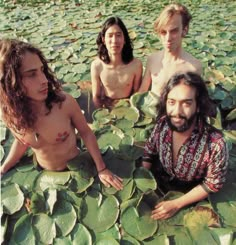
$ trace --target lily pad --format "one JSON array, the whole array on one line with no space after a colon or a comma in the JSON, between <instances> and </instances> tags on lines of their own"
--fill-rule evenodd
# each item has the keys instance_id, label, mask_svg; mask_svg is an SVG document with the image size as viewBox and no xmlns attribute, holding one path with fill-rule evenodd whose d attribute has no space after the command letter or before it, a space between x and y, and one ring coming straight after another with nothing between
<instances>
[{"instance_id":1,"label":"lily pad","mask_svg":"<svg viewBox=\"0 0 236 245\"><path fill-rule=\"evenodd\" d=\"M52 216L54 220L56 225L57 231L58 236L66 236L71 232L74 227L76 223L77 216L72 204L64 200L59 199L56 203L54 209L53 214Z\"/></svg>"},{"instance_id":2,"label":"lily pad","mask_svg":"<svg viewBox=\"0 0 236 245\"><path fill-rule=\"evenodd\" d=\"M13 183L6 186L2 187L1 192L1 204L3 208L3 212L10 215L20 210L24 202L24 195L23 193L17 184Z\"/></svg>"},{"instance_id":3,"label":"lily pad","mask_svg":"<svg viewBox=\"0 0 236 245\"><path fill-rule=\"evenodd\" d=\"M92 240L91 235L87 228L83 225L79 223L77 223L74 228L72 232L71 231L72 244L75 245L79 244L84 245L92 245Z\"/></svg>"},{"instance_id":4,"label":"lily pad","mask_svg":"<svg viewBox=\"0 0 236 245\"><path fill-rule=\"evenodd\" d=\"M33 230L32 225L32 216L31 214L27 214L23 216L16 222L14 229L14 231L12 235L10 243L21 244L35 244L36 240Z\"/></svg>"},{"instance_id":5,"label":"lily pad","mask_svg":"<svg viewBox=\"0 0 236 245\"><path fill-rule=\"evenodd\" d=\"M33 217L33 222L32 220L33 229L36 239L37 240L45 244L51 244L56 236L56 231L55 222L52 218L45 214L42 213L34 216Z\"/></svg>"},{"instance_id":6,"label":"lily pad","mask_svg":"<svg viewBox=\"0 0 236 245\"><path fill-rule=\"evenodd\" d=\"M146 169L141 167L142 168L137 168L134 172L133 177L134 175L134 180L136 184L137 188L139 188L143 193L147 192L151 190L156 190L157 186L156 180L155 179L153 175L150 171Z\"/></svg>"},{"instance_id":7,"label":"lily pad","mask_svg":"<svg viewBox=\"0 0 236 245\"><path fill-rule=\"evenodd\" d=\"M39 176L37 179L35 188L43 191L47 189L47 188L56 189L62 187L69 181L70 177L70 173L68 172L59 172L47 171L43 171Z\"/></svg>"},{"instance_id":8,"label":"lily pad","mask_svg":"<svg viewBox=\"0 0 236 245\"><path fill-rule=\"evenodd\" d=\"M141 241L150 237L156 232L158 226L157 225L157 221L151 219L151 211L152 211L148 205L144 202L141 201L137 207L131 206L127 207L123 212L122 210L121 219L121 224L126 233L127 233L138 240Z\"/></svg>"},{"instance_id":9,"label":"lily pad","mask_svg":"<svg viewBox=\"0 0 236 245\"><path fill-rule=\"evenodd\" d=\"M88 227L96 232L102 232L108 229L114 225L118 217L119 212L118 208L119 204L117 200L114 196L107 196L109 197L102 196L99 192L93 191L91 191L85 196L84 201L82 208L82 223Z\"/></svg>"}]
</instances>

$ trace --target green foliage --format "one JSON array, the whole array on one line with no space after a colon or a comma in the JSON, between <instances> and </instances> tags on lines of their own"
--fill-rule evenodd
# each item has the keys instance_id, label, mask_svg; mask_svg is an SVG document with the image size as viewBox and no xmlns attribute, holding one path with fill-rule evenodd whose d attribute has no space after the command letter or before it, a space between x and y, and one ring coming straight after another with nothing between
<instances>
[{"instance_id":1,"label":"green foliage","mask_svg":"<svg viewBox=\"0 0 236 245\"><path fill-rule=\"evenodd\" d=\"M232 1L193 1L185 0L181 2L188 7L193 16L188 35L184 40L184 48L203 62L204 74L210 95L218 107L217 117L210 122L222 131L229 145L230 152L228 181L222 191L211 196L209 206L187 207L168 220L162 221L154 221L150 219L150 213L156 203L162 200L170 200L183 194L172 192L161 198L153 190L158 186L151 173L146 170L135 168L143 152L142 147L154 124L158 99L150 92L133 95L129 100L122 100L110 111L106 109L98 110L93 113L93 122L92 126L105 162L110 170L124 179L124 189L120 191L102 186L98 180L94 166L85 154L80 160L71 161L68 165L70 171L58 173L44 171L40 172L36 171L30 157L23 158L17 167L2 177L1 202L2 213L1 220L1 242L8 241L12 244L87 244L121 244L125 245L134 244L216 244L236 244L235 235L236 199L235 192L236 150L235 152L236 134L231 128L236 119L235 109L236 103L235 21L236 2ZM37 45L44 53L57 77L62 81L64 90L77 99L81 94L81 83L90 79L90 65L97 52L96 45L96 38L103 22L112 15L119 15L126 25L134 45L134 56L140 58L145 65L148 54L161 49L161 43L153 32L153 23L160 11L170 1L140 1L136 0L106 1L46 1L16 1L6 0L0 3L0 38L9 37L19 38ZM0 127L0 161L8 154L13 137L1 122ZM33 153L28 152L27 157Z\"/></svg>"}]
</instances>

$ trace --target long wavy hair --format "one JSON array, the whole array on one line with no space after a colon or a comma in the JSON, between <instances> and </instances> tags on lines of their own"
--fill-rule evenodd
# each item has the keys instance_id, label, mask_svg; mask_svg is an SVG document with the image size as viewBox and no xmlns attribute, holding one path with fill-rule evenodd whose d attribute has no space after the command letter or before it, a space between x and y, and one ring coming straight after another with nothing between
<instances>
[{"instance_id":1,"label":"long wavy hair","mask_svg":"<svg viewBox=\"0 0 236 245\"><path fill-rule=\"evenodd\" d=\"M51 70L48 66L48 63L41 51L29 43L13 39L4 39L0 41L0 105L2 118L7 127L16 132L21 133L27 130L34 130L34 126L37 119L37 115L32 105L32 100L27 96L25 87L23 86L21 73L20 72L20 68L26 52L37 54L43 65L43 70L48 81L48 96L45 102L49 114L53 103L60 103L66 99L61 92L61 85L59 81L57 81Z\"/></svg>"},{"instance_id":2,"label":"long wavy hair","mask_svg":"<svg viewBox=\"0 0 236 245\"><path fill-rule=\"evenodd\" d=\"M167 114L166 108L166 104L168 95L171 90L176 86L181 83L183 83L196 89L196 102L198 110L198 116L203 119L202 120L206 122L207 121L207 117L211 117L216 115L216 107L212 100L210 99L206 85L205 81L203 80L201 76L195 73L191 72L186 72L188 73L178 73L172 76L169 80L167 84L164 88L161 95L160 100L157 106L158 115L157 118L158 119L162 117Z\"/></svg>"},{"instance_id":3,"label":"long wavy hair","mask_svg":"<svg viewBox=\"0 0 236 245\"><path fill-rule=\"evenodd\" d=\"M118 25L122 31L124 36L125 42L124 46L122 50L122 61L126 64L127 64L133 60L133 46L131 40L129 36L128 31L122 20L118 17L109 17L105 22L102 27L102 30L100 31L96 40L96 42L98 46L98 55L101 60L105 63L108 64L110 63L110 59L107 48L106 47L104 43L105 34L108 29L109 28L114 25Z\"/></svg>"}]
</instances>

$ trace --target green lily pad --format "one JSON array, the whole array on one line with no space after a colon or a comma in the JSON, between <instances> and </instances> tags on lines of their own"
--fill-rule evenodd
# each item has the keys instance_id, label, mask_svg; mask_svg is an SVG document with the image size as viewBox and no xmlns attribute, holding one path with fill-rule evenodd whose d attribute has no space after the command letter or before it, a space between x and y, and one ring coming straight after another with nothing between
<instances>
[{"instance_id":1,"label":"green lily pad","mask_svg":"<svg viewBox=\"0 0 236 245\"><path fill-rule=\"evenodd\" d=\"M146 169L141 167L142 168L137 168L134 172L133 177L134 175L134 180L136 184L137 188L139 188L143 193L147 192L151 190L156 190L157 186L156 180L155 179L153 175L150 171Z\"/></svg>"},{"instance_id":2,"label":"green lily pad","mask_svg":"<svg viewBox=\"0 0 236 245\"><path fill-rule=\"evenodd\" d=\"M116 107L112 109L111 114L116 116L118 120L119 119L125 118L130 121L137 122L139 117L139 113L137 109L133 107Z\"/></svg>"},{"instance_id":3,"label":"green lily pad","mask_svg":"<svg viewBox=\"0 0 236 245\"><path fill-rule=\"evenodd\" d=\"M72 242L70 238L68 237L61 237L59 238L55 238L53 242L53 245L68 245L72 244Z\"/></svg>"},{"instance_id":4,"label":"green lily pad","mask_svg":"<svg viewBox=\"0 0 236 245\"><path fill-rule=\"evenodd\" d=\"M169 245L170 243L168 238L166 234L160 234L153 236L154 237L148 239L144 241L143 242L144 245L157 245L155 244Z\"/></svg>"},{"instance_id":5,"label":"green lily pad","mask_svg":"<svg viewBox=\"0 0 236 245\"><path fill-rule=\"evenodd\" d=\"M108 229L114 225L118 217L119 212L118 208L119 204L117 200L114 196L107 196L109 197L102 196L99 192L93 191L91 191L85 196L84 201L82 208L82 223L88 227L96 232L102 232Z\"/></svg>"},{"instance_id":6,"label":"green lily pad","mask_svg":"<svg viewBox=\"0 0 236 245\"><path fill-rule=\"evenodd\" d=\"M121 224L126 233L127 233L138 240L141 241L150 237L156 232L158 225L157 227L157 223L155 220L151 219L151 211L152 211L148 205L144 202L140 202L138 206L137 207L131 206L127 207L123 212L122 210L121 219Z\"/></svg>"},{"instance_id":7,"label":"green lily pad","mask_svg":"<svg viewBox=\"0 0 236 245\"><path fill-rule=\"evenodd\" d=\"M37 179L35 187L37 189L39 189L43 191L47 189L47 188L56 189L62 187L69 181L70 177L70 172L59 172L47 171L43 171L39 176Z\"/></svg>"},{"instance_id":8,"label":"green lily pad","mask_svg":"<svg viewBox=\"0 0 236 245\"><path fill-rule=\"evenodd\" d=\"M27 214L23 216L16 222L14 229L14 231L12 235L10 243L21 244L35 244L36 240L36 238L35 238L32 226L32 216L31 214Z\"/></svg>"},{"instance_id":9,"label":"green lily pad","mask_svg":"<svg viewBox=\"0 0 236 245\"><path fill-rule=\"evenodd\" d=\"M75 245L79 244L84 245L92 245L92 240L91 235L87 228L83 225L79 223L77 223L74 228L72 232L71 231L71 236L72 244Z\"/></svg>"},{"instance_id":10,"label":"green lily pad","mask_svg":"<svg viewBox=\"0 0 236 245\"><path fill-rule=\"evenodd\" d=\"M45 214L42 213L34 216L33 217L33 222L32 220L33 229L36 239L37 240L45 244L51 244L56 236L56 229L55 222L52 218Z\"/></svg>"},{"instance_id":11,"label":"green lily pad","mask_svg":"<svg viewBox=\"0 0 236 245\"><path fill-rule=\"evenodd\" d=\"M149 91L150 92L140 93L135 93L135 94L131 96L130 101L131 105L136 108L137 108L143 112L143 113L152 118L156 117L157 113L157 111L156 107L159 100L157 96L153 93Z\"/></svg>"},{"instance_id":12,"label":"green lily pad","mask_svg":"<svg viewBox=\"0 0 236 245\"><path fill-rule=\"evenodd\" d=\"M81 174L77 172L72 172L71 175L72 179L70 184L69 187L72 190L77 193L81 193L85 191L88 187L92 185L94 180L93 178L89 178L89 179L81 177Z\"/></svg>"},{"instance_id":13,"label":"green lily pad","mask_svg":"<svg viewBox=\"0 0 236 245\"><path fill-rule=\"evenodd\" d=\"M121 238L121 236L118 224L116 224L109 229L103 232L99 232L93 233L92 231L93 235L92 236L94 241L98 241L103 240L108 238L112 238L118 240L122 239Z\"/></svg>"},{"instance_id":14,"label":"green lily pad","mask_svg":"<svg viewBox=\"0 0 236 245\"><path fill-rule=\"evenodd\" d=\"M57 201L54 207L53 214L52 216L55 222L57 230L57 234L60 236L66 236L71 232L74 227L76 223L77 216L72 204L64 200L57 200Z\"/></svg>"},{"instance_id":15,"label":"green lily pad","mask_svg":"<svg viewBox=\"0 0 236 245\"><path fill-rule=\"evenodd\" d=\"M1 204L3 208L3 212L10 215L20 210L24 202L24 195L20 188L19 188L18 184L13 183L6 186L2 187L1 192Z\"/></svg>"}]
</instances>

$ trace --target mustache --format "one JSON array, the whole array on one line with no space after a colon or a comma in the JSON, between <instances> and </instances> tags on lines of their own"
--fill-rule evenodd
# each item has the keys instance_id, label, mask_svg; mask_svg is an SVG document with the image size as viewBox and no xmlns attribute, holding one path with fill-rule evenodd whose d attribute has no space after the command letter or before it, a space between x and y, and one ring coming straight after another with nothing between
<instances>
[{"instance_id":1,"label":"mustache","mask_svg":"<svg viewBox=\"0 0 236 245\"><path fill-rule=\"evenodd\" d=\"M186 117L179 114L177 115L169 115L170 118L176 118L188 120L187 119Z\"/></svg>"}]
</instances>

